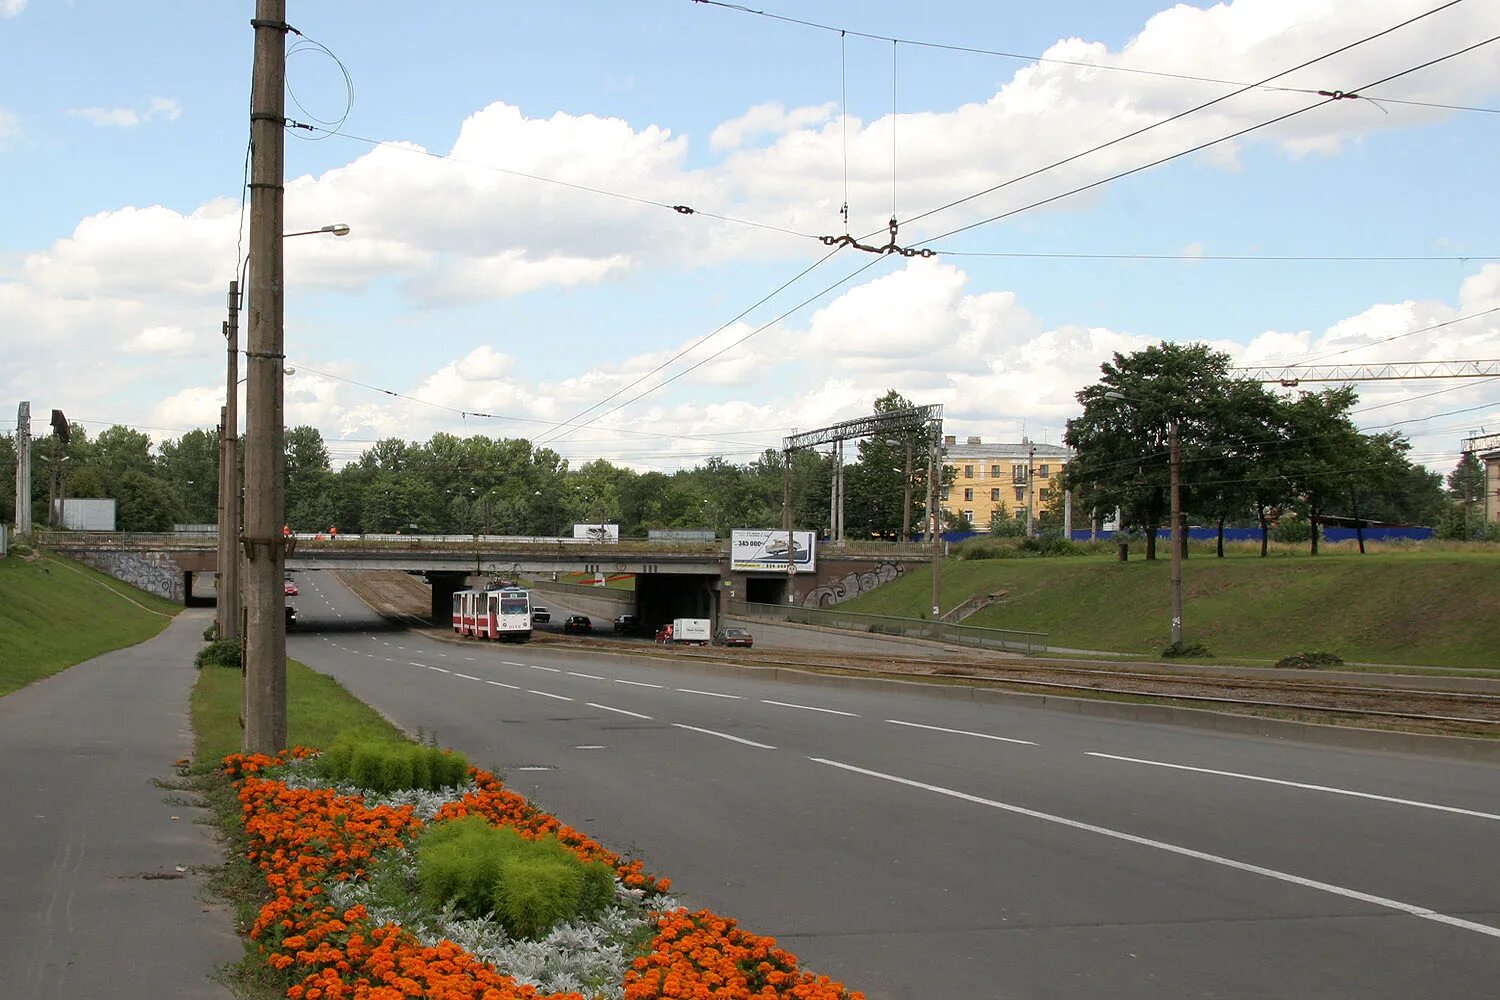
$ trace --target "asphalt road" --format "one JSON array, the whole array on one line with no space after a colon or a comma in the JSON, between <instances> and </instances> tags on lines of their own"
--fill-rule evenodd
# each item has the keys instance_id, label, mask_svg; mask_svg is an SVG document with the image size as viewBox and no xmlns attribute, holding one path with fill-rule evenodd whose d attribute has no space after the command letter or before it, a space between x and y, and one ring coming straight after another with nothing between
<instances>
[{"instance_id":1,"label":"asphalt road","mask_svg":"<svg viewBox=\"0 0 1500 1000\"><path fill-rule=\"evenodd\" d=\"M1337 748L1071 715L957 698L952 691L824 678L772 679L733 667L672 662L668 653L609 654L551 646L445 642L379 628L372 614L330 574L301 574L303 628L288 641L291 655L328 674L407 729L433 732L569 823L670 877L686 901L731 915L875 1000L900 998L1259 997L1432 997L1493 995L1500 978L1500 765Z\"/></svg>"}]
</instances>

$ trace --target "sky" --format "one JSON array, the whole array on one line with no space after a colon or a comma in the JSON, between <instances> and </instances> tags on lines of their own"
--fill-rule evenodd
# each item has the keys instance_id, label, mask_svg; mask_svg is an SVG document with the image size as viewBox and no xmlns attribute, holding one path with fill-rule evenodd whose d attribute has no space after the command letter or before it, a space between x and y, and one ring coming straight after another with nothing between
<instances>
[{"instance_id":1,"label":"sky","mask_svg":"<svg viewBox=\"0 0 1500 1000\"><path fill-rule=\"evenodd\" d=\"M285 240L287 423L317 426L338 466L386 436L421 442L436 432L531 438L578 464L601 457L642 470L687 467L715 454L742 463L791 434L864 414L886 390L945 407L946 434L1057 443L1103 360L1162 341L1206 341L1241 365L1500 359L1500 200L1492 166L1500 149L1500 41L1445 58L1500 34L1500 4L1464 0L1335 55L1329 54L1444 5L1444 0L1238 0L1221 4L1072 0L1037 5L811 0L745 9L688 0L569 4L290 2L287 117L316 128L287 130L285 222L289 233L342 222L351 234ZM247 251L244 194L254 3L0 0L0 423L29 400L38 432L54 407L95 434L114 423L141 428L158 442L216 424L224 396L224 299ZM1500 431L1500 380L1361 382L1358 423L1408 434L1414 460L1446 472L1470 433ZM885 244L895 215L898 246L934 255L872 254L819 237Z\"/></svg>"}]
</instances>

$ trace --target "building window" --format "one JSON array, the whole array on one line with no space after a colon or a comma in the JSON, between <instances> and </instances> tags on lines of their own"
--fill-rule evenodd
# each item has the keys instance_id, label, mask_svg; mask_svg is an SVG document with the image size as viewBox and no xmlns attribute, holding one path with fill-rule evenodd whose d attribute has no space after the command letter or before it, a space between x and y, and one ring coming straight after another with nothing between
<instances>
[{"instance_id":1,"label":"building window","mask_svg":"<svg viewBox=\"0 0 1500 1000\"><path fill-rule=\"evenodd\" d=\"M974 478L974 467L972 464L964 465L964 478Z\"/></svg>"},{"instance_id":2,"label":"building window","mask_svg":"<svg viewBox=\"0 0 1500 1000\"><path fill-rule=\"evenodd\" d=\"M963 499L966 501L972 501L974 492L972 488L964 488L964 495Z\"/></svg>"},{"instance_id":3,"label":"building window","mask_svg":"<svg viewBox=\"0 0 1500 1000\"><path fill-rule=\"evenodd\" d=\"M950 488L946 487L941 488L941 499L945 502L949 500L950 496Z\"/></svg>"},{"instance_id":4,"label":"building window","mask_svg":"<svg viewBox=\"0 0 1500 1000\"><path fill-rule=\"evenodd\" d=\"M1026 516L1026 509L1023 507L1016 507L1014 510L1014 517L1019 520L1024 520Z\"/></svg>"},{"instance_id":5,"label":"building window","mask_svg":"<svg viewBox=\"0 0 1500 1000\"><path fill-rule=\"evenodd\" d=\"M1043 464L1038 467L1038 476L1045 478L1049 477L1049 467L1047 464Z\"/></svg>"},{"instance_id":6,"label":"building window","mask_svg":"<svg viewBox=\"0 0 1500 1000\"><path fill-rule=\"evenodd\" d=\"M1017 500L1025 500L1025 487L1021 486L1017 486L1015 489L1015 495Z\"/></svg>"},{"instance_id":7,"label":"building window","mask_svg":"<svg viewBox=\"0 0 1500 1000\"><path fill-rule=\"evenodd\" d=\"M1017 482L1024 482L1026 478L1026 466L1017 464L1012 466L1011 478Z\"/></svg>"},{"instance_id":8,"label":"building window","mask_svg":"<svg viewBox=\"0 0 1500 1000\"><path fill-rule=\"evenodd\" d=\"M1050 499L1050 489L1044 487L1040 489L1039 493L1040 495L1040 500L1045 503Z\"/></svg>"},{"instance_id":9,"label":"building window","mask_svg":"<svg viewBox=\"0 0 1500 1000\"><path fill-rule=\"evenodd\" d=\"M1000 478L1001 474L1001 466L997 464L990 467L990 474L992 478Z\"/></svg>"},{"instance_id":10,"label":"building window","mask_svg":"<svg viewBox=\"0 0 1500 1000\"><path fill-rule=\"evenodd\" d=\"M1000 488L992 488L990 492L990 498L992 502L996 502L1000 500Z\"/></svg>"},{"instance_id":11,"label":"building window","mask_svg":"<svg viewBox=\"0 0 1500 1000\"><path fill-rule=\"evenodd\" d=\"M963 518L972 525L974 522L974 510L963 510Z\"/></svg>"}]
</instances>

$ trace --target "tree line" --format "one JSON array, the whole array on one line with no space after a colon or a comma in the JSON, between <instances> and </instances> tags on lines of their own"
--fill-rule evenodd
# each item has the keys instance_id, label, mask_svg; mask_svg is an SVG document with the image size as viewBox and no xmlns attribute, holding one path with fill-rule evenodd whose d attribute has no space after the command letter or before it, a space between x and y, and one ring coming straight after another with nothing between
<instances>
[{"instance_id":1,"label":"tree line","mask_svg":"<svg viewBox=\"0 0 1500 1000\"><path fill-rule=\"evenodd\" d=\"M1125 532L1144 534L1148 558L1154 558L1157 533L1169 525L1172 425L1178 436L1181 507L1186 523L1218 527L1220 555L1225 526L1258 526L1264 556L1273 524L1304 524L1311 552L1317 554L1320 528L1334 523L1355 528L1363 551L1363 528L1375 522L1437 526L1440 534L1461 538L1463 510L1452 501L1466 490L1472 496L1473 455L1450 476L1446 494L1442 476L1408 459L1409 440L1397 430L1361 432L1351 417L1358 393L1347 385L1283 395L1232 375L1229 356L1203 345L1164 343L1103 363L1099 380L1076 393L1084 413L1068 422L1064 442L1075 452L1064 473L1064 485L1073 492L1074 510L1099 519L1119 513ZM1467 509L1473 526L1472 498Z\"/></svg>"}]
</instances>

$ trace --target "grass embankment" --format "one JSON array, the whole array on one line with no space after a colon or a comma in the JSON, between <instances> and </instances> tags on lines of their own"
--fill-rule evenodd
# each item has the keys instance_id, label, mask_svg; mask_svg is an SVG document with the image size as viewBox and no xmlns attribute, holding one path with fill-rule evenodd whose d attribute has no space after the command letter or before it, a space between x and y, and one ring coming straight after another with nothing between
<instances>
[{"instance_id":1,"label":"grass embankment","mask_svg":"<svg viewBox=\"0 0 1500 1000\"><path fill-rule=\"evenodd\" d=\"M162 631L181 607L171 602L137 589L69 559L47 554L34 559L13 555L0 561L0 696L93 657L147 640Z\"/></svg>"},{"instance_id":2,"label":"grass embankment","mask_svg":"<svg viewBox=\"0 0 1500 1000\"><path fill-rule=\"evenodd\" d=\"M1331 651L1348 661L1500 670L1500 549L1379 551L1362 556L1342 548L1314 557L1281 553L1262 560L1252 553L1234 552L1222 560L1196 548L1183 566L1184 630L1188 639L1205 644L1216 657L1274 660L1299 651ZM1104 555L965 561L950 557L942 566L943 607L951 609L975 594L1008 591L1004 599L967 619L965 624L1045 632L1050 646L1156 656L1169 643L1171 562L1164 555L1153 563L1135 556L1126 564ZM931 575L924 567L841 606L852 611L917 618L930 607Z\"/></svg>"}]
</instances>

